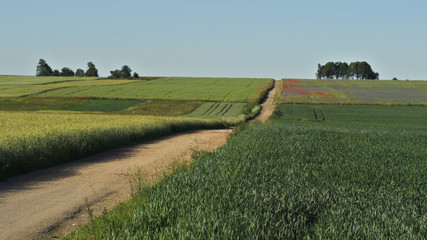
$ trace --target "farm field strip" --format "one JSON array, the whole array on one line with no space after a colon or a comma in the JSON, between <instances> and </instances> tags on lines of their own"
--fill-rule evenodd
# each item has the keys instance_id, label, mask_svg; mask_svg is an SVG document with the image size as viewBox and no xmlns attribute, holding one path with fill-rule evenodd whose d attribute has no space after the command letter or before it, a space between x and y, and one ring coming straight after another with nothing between
<instances>
[{"instance_id":1,"label":"farm field strip","mask_svg":"<svg viewBox=\"0 0 427 240\"><path fill-rule=\"evenodd\" d=\"M78 81L84 81L100 79L97 77L55 77L51 76L45 77L41 76L35 77L37 76L27 76L7 75L0 75L0 85L21 85L42 84L53 83L57 82Z\"/></svg>"},{"instance_id":2,"label":"farm field strip","mask_svg":"<svg viewBox=\"0 0 427 240\"><path fill-rule=\"evenodd\" d=\"M187 114L197 108L203 102L193 101L169 100L139 100L117 99L101 99L61 97L33 97L0 97L0 111L56 111L70 111L93 112L102 112L114 114L129 115L141 115L164 116L178 116Z\"/></svg>"},{"instance_id":3,"label":"farm field strip","mask_svg":"<svg viewBox=\"0 0 427 240\"><path fill-rule=\"evenodd\" d=\"M30 84L10 85L12 84L4 85L0 85L0 97L17 97L40 94L48 91L52 91L60 89L69 88L80 86L80 87L85 88L92 86L108 86L126 84L134 82L138 80L92 80L74 80L70 81L54 82L39 84Z\"/></svg>"},{"instance_id":4,"label":"farm field strip","mask_svg":"<svg viewBox=\"0 0 427 240\"><path fill-rule=\"evenodd\" d=\"M13 175L69 161L110 148L133 143L166 135L174 132L187 130L207 128L219 128L224 126L221 122L209 119L198 119L194 118L135 116L117 115L75 113L65 112L10 112L2 111L0 115L0 158L0 179Z\"/></svg>"},{"instance_id":5,"label":"farm field strip","mask_svg":"<svg viewBox=\"0 0 427 240\"><path fill-rule=\"evenodd\" d=\"M414 104L427 105L427 83L424 81L414 81L358 80L328 80L324 79L320 80L292 79L282 79L283 86L280 101L286 103L331 103L374 104Z\"/></svg>"},{"instance_id":6,"label":"farm field strip","mask_svg":"<svg viewBox=\"0 0 427 240\"><path fill-rule=\"evenodd\" d=\"M247 104L246 103L242 103L212 102L209 102L201 104L196 110L185 116L198 117L235 117L240 115Z\"/></svg>"},{"instance_id":7,"label":"farm field strip","mask_svg":"<svg viewBox=\"0 0 427 240\"><path fill-rule=\"evenodd\" d=\"M387 106L321 105L285 105L278 106L282 114L272 124L258 125L236 134L221 148L200 158L186 170L178 171L153 188L142 193L129 208L124 205L98 219L90 225L70 235L64 239L79 239L96 234L103 237L114 236L121 239L137 239L141 238L158 239L184 238L197 239L386 239L394 238L405 239L423 239L427 234L427 168L426 155L427 126L419 119L425 119L427 111L419 111L426 107ZM299 121L300 111L313 117L313 107L316 112L325 112L326 120L321 122ZM292 111L294 116L288 117L287 113Z\"/></svg>"},{"instance_id":8,"label":"farm field strip","mask_svg":"<svg viewBox=\"0 0 427 240\"><path fill-rule=\"evenodd\" d=\"M273 79L259 79L217 78L175 78L168 77L155 80L147 81L138 81L124 85L108 86L72 87L47 92L40 95L41 96L86 97L109 98L144 99L168 99L189 100L212 101L259 101L265 92L273 83Z\"/></svg>"},{"instance_id":9,"label":"farm field strip","mask_svg":"<svg viewBox=\"0 0 427 240\"><path fill-rule=\"evenodd\" d=\"M387 130L398 129L408 129L422 131L426 131L427 127L425 120L427 117L427 106L388 106L366 105L322 105L300 104L281 104L276 109L280 112L281 118L276 120L287 124L304 124L305 121L311 121L322 120L322 122L316 123L305 123L308 124L329 127L361 128L372 129L382 129L385 125Z\"/></svg>"}]
</instances>

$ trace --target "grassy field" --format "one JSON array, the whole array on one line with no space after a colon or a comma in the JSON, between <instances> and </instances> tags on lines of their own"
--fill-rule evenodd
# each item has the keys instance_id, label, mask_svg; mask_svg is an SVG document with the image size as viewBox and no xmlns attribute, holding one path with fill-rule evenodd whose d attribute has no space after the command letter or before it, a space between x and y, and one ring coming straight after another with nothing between
<instances>
[{"instance_id":1,"label":"grassy field","mask_svg":"<svg viewBox=\"0 0 427 240\"><path fill-rule=\"evenodd\" d=\"M84 88L98 86L112 86L130 83L137 81L135 80L100 80L88 79L84 80L80 79L81 80L73 80L57 82L52 82L40 84L22 84L16 85L8 84L2 86L0 82L0 97L19 97L31 95L35 95L54 90L59 89L66 89L72 87L80 87ZM33 77L36 83L39 77ZM26 81L30 82L29 80Z\"/></svg>"},{"instance_id":2,"label":"grassy field","mask_svg":"<svg viewBox=\"0 0 427 240\"><path fill-rule=\"evenodd\" d=\"M176 78L168 77L150 81L137 81L132 83L113 86L103 86L77 87L64 88L46 92L40 95L48 97L56 96L67 97L85 97L139 99L169 99L188 100L211 101L254 101L256 102L260 100L267 90L273 84L273 79L225 78Z\"/></svg>"},{"instance_id":3,"label":"grassy field","mask_svg":"<svg viewBox=\"0 0 427 240\"><path fill-rule=\"evenodd\" d=\"M282 116L275 114L277 118L272 124L258 125L238 133L223 147L199 159L185 171L178 171L153 188L145 190L143 194L96 219L92 224L69 235L64 239L78 239L96 236L107 239L327 239L423 239L427 234L427 161L427 128L422 119L427 119L426 107L384 106L321 105L315 110L324 112L325 120L316 121L310 105L283 105L279 107Z\"/></svg>"},{"instance_id":4,"label":"grassy field","mask_svg":"<svg viewBox=\"0 0 427 240\"><path fill-rule=\"evenodd\" d=\"M38 77L8 76L0 76L0 132L0 178L2 178L71 160L117 146L117 143L129 144L177 131L210 127L225 127L224 123L233 124L244 121L247 106L255 106L273 84L272 79L201 78L140 78L136 80L118 80L86 78ZM224 109L207 114L190 113L199 107L205 100L226 101L245 101L253 103L216 103ZM158 118L130 115L177 116L190 114L192 118Z\"/></svg>"},{"instance_id":5,"label":"grassy field","mask_svg":"<svg viewBox=\"0 0 427 240\"><path fill-rule=\"evenodd\" d=\"M0 115L0 167L0 179L21 173L73 160L91 154L122 145L131 144L180 131L194 129L223 127L222 122L206 119L184 118L176 117L172 118L162 117L90 114L65 112L10 112L2 111Z\"/></svg>"},{"instance_id":6,"label":"grassy field","mask_svg":"<svg viewBox=\"0 0 427 240\"><path fill-rule=\"evenodd\" d=\"M316 80L294 79L282 79L283 84L280 101L288 103L323 103L380 104L412 104L427 105L427 81L387 81L383 80L379 81L367 80Z\"/></svg>"},{"instance_id":7,"label":"grassy field","mask_svg":"<svg viewBox=\"0 0 427 240\"><path fill-rule=\"evenodd\" d=\"M77 78L21 76L0 76L0 111L28 111L51 110L66 110L92 112L108 112L116 114L125 114L165 116L174 116L187 114L199 107L204 101L221 101L242 102L244 103L234 103L233 109L227 114L227 118L238 116L243 113L236 111L249 102L259 102L268 89L272 87L273 79L237 78L213 78L143 77L131 80L118 80L91 78ZM190 116L203 117L196 112ZM210 117L219 118L211 113ZM246 106L257 107L251 104ZM248 112L245 108L243 112ZM205 114L205 118L209 116Z\"/></svg>"},{"instance_id":8,"label":"grassy field","mask_svg":"<svg viewBox=\"0 0 427 240\"><path fill-rule=\"evenodd\" d=\"M427 130L427 126L426 122L427 116L427 107L423 106L387 106L365 105L321 105L299 104L283 104L278 107L281 115L280 119L275 121L280 121L287 125L303 124L308 124L314 126L330 127L361 128L388 129L386 130L400 129Z\"/></svg>"},{"instance_id":9,"label":"grassy field","mask_svg":"<svg viewBox=\"0 0 427 240\"><path fill-rule=\"evenodd\" d=\"M108 112L112 114L137 115L168 116L178 116L188 114L202 104L202 102L196 101L164 100L138 100L116 99L102 99L80 98L46 97L0 97L0 111L30 111L53 110L91 112Z\"/></svg>"},{"instance_id":10,"label":"grassy field","mask_svg":"<svg viewBox=\"0 0 427 240\"><path fill-rule=\"evenodd\" d=\"M42 76L38 77L34 76L27 76L7 75L0 75L0 85L21 85L42 84L69 81L81 81L94 80L99 78L93 77L58 77L46 76L48 77Z\"/></svg>"}]
</instances>

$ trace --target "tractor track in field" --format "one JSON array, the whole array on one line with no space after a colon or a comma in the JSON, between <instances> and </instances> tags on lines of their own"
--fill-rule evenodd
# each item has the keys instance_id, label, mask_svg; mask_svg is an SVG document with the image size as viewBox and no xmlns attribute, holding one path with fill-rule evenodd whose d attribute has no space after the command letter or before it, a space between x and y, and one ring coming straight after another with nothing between
<instances>
[{"instance_id":1,"label":"tractor track in field","mask_svg":"<svg viewBox=\"0 0 427 240\"><path fill-rule=\"evenodd\" d=\"M111 209L120 202L130 198L130 179L136 168L140 168L146 179L155 179L168 169L171 163L178 161L190 161L192 152L196 150L212 151L224 144L231 131L230 129L222 129L218 130L202 130L180 133L143 143L138 145L111 150L76 161L18 176L0 182L0 239L45 239L51 236L58 236L66 234L88 222L88 215L85 210L85 199L87 199L96 216L100 215L104 208ZM254 120L265 122L274 110L273 97L280 81L275 81L275 86L268 94L266 101L262 105L262 111Z\"/></svg>"}]
</instances>

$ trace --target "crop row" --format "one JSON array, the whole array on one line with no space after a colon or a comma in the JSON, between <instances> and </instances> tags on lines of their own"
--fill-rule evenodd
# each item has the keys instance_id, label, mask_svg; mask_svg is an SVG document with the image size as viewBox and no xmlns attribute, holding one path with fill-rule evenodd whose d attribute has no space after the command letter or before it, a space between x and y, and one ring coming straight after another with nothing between
<instances>
[{"instance_id":1,"label":"crop row","mask_svg":"<svg viewBox=\"0 0 427 240\"><path fill-rule=\"evenodd\" d=\"M184 118L151 117L147 116L108 115L100 114L76 114L60 112L54 113L14 112L0 112L0 168L0 179L17 174L73 160L97 152L122 145L130 144L157 137L166 135L176 131L205 128L216 128L224 126L217 121L206 119Z\"/></svg>"}]
</instances>

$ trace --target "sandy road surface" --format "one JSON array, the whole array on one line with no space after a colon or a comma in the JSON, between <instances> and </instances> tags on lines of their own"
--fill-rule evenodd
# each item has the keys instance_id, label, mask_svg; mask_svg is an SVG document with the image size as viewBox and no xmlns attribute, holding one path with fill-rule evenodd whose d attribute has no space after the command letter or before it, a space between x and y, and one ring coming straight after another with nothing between
<instances>
[{"instance_id":1,"label":"sandy road surface","mask_svg":"<svg viewBox=\"0 0 427 240\"><path fill-rule=\"evenodd\" d=\"M141 168L145 176L150 177L163 172L170 163L179 160L189 160L193 150L204 150L211 151L224 144L231 130L224 129L222 130L203 130L177 134L130 147L121 148L105 152L86 158L77 161L19 176L0 182L0 239L34 239L45 238L52 234L57 235L65 234L87 222L87 214L83 209L87 198L96 216L100 214L104 208L111 209L116 203L128 199L130 191L129 176L137 167ZM274 92L279 81L276 81L275 87L269 94L261 113L255 120L265 121L271 114L274 108L272 104Z\"/></svg>"},{"instance_id":2,"label":"sandy road surface","mask_svg":"<svg viewBox=\"0 0 427 240\"><path fill-rule=\"evenodd\" d=\"M276 80L274 83L274 85L273 89L268 92L266 99L261 105L262 106L262 110L258 116L254 119L251 121L260 121L264 123L271 115L273 113L275 105L273 103L275 92L279 87L280 83L281 82Z\"/></svg>"}]
</instances>

